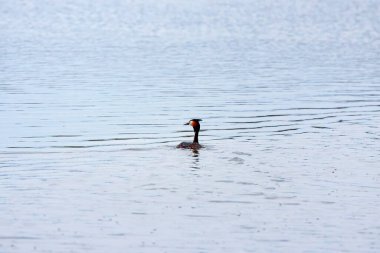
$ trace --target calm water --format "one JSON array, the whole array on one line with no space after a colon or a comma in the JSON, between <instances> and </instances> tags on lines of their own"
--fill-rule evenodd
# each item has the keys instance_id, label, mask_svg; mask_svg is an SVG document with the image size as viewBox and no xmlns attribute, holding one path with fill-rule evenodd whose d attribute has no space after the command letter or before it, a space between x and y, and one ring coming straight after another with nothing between
<instances>
[{"instance_id":1,"label":"calm water","mask_svg":"<svg viewBox=\"0 0 380 253\"><path fill-rule=\"evenodd\" d=\"M17 1L3 0L0 7L0 252L380 252L380 34L380 1L197 1ZM183 124L191 118L203 118L199 141L206 147L196 152L174 149L178 143L192 139L192 130Z\"/></svg>"}]
</instances>

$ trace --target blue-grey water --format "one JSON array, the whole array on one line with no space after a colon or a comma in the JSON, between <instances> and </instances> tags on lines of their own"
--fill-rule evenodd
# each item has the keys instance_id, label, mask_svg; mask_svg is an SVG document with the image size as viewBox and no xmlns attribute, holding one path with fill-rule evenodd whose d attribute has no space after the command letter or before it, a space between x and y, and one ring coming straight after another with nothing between
<instances>
[{"instance_id":1,"label":"blue-grey water","mask_svg":"<svg viewBox=\"0 0 380 253\"><path fill-rule=\"evenodd\" d=\"M139 1L43 1L1 0L0 8L0 252L315 252L380 252L380 2L376 0L304 1L245 0ZM183 124L192 118L202 118L200 141L205 147L197 152L175 149L178 143L192 140L193 130Z\"/></svg>"}]
</instances>

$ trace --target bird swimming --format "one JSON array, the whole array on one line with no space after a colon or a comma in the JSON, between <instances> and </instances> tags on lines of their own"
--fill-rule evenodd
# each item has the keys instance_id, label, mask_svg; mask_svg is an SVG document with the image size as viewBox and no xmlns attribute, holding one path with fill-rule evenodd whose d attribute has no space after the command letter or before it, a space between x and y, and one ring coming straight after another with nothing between
<instances>
[{"instance_id":1,"label":"bird swimming","mask_svg":"<svg viewBox=\"0 0 380 253\"><path fill-rule=\"evenodd\" d=\"M184 124L185 125L189 125L193 127L194 131L194 138L192 143L190 142L183 142L178 145L177 144L177 148L187 149L191 149L195 150L203 147L198 143L198 137L200 129L200 124L199 122L203 120L199 119L191 119L190 121Z\"/></svg>"}]
</instances>

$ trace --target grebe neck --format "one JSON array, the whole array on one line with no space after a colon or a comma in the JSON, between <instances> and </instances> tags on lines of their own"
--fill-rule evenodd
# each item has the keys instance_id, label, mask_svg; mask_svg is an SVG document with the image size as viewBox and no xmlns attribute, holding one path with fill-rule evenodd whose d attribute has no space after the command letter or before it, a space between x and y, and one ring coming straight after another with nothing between
<instances>
[{"instance_id":1,"label":"grebe neck","mask_svg":"<svg viewBox=\"0 0 380 253\"><path fill-rule=\"evenodd\" d=\"M193 143L198 143L198 137L199 131L195 131L195 133Z\"/></svg>"}]
</instances>

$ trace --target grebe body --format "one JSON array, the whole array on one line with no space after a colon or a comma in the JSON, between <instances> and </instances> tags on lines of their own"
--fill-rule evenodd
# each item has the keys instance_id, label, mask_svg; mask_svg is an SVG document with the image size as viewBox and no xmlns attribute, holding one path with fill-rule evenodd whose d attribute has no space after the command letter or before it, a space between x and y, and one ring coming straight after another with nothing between
<instances>
[{"instance_id":1,"label":"grebe body","mask_svg":"<svg viewBox=\"0 0 380 253\"><path fill-rule=\"evenodd\" d=\"M178 143L177 148L188 149L198 149L202 148L202 144L201 146L199 143L183 142L179 144Z\"/></svg>"},{"instance_id":2,"label":"grebe body","mask_svg":"<svg viewBox=\"0 0 380 253\"><path fill-rule=\"evenodd\" d=\"M200 119L193 119L191 120L184 125L189 125L193 127L194 131L194 138L192 143L190 142L183 142L178 145L177 144L177 148L188 149L198 149L202 148L202 144L201 146L198 141L198 137L200 129L200 123L198 122L203 121Z\"/></svg>"}]
</instances>

